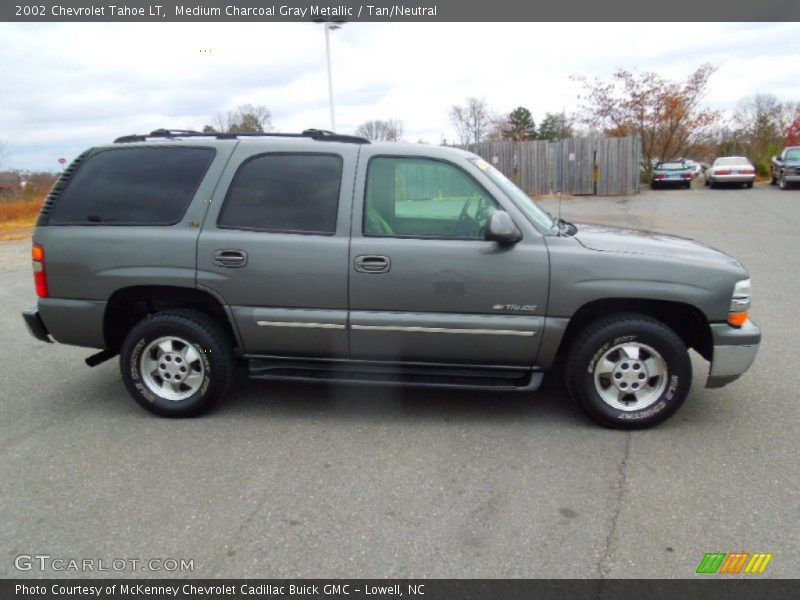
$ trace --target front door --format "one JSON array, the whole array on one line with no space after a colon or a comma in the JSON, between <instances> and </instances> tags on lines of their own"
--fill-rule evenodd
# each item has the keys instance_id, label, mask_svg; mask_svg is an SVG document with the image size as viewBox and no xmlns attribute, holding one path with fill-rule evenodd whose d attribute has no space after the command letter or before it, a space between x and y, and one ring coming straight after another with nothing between
<instances>
[{"instance_id":1,"label":"front door","mask_svg":"<svg viewBox=\"0 0 800 600\"><path fill-rule=\"evenodd\" d=\"M505 209L480 181L481 173L465 158L460 163L418 156L382 156L367 146L361 150L354 204L350 258L350 347L353 358L361 359L437 363L517 365L534 365L540 341L548 284L548 254L542 236L530 227L523 227L523 240L509 247L485 240L484 231L490 212Z\"/></svg>"}]
</instances>

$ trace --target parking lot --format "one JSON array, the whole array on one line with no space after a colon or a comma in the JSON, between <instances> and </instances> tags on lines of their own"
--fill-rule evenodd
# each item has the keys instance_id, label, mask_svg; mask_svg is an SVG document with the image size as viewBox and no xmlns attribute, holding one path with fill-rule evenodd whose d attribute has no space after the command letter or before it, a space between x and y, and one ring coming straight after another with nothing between
<instances>
[{"instance_id":1,"label":"parking lot","mask_svg":"<svg viewBox=\"0 0 800 600\"><path fill-rule=\"evenodd\" d=\"M123 571L121 575L223 577L690 577L706 552L770 552L775 555L762 577L800 576L800 467L798 461L800 386L797 334L800 251L800 193L759 184L753 189L707 189L700 185L690 190L645 190L636 197L565 199L560 207L563 218L655 230L696 238L742 259L752 274L754 293L753 319L762 327L763 343L754 367L739 381L721 390L704 390L706 363L694 355L695 374L691 396L677 415L656 429L629 433L602 429L586 419L552 377L537 395L252 382L240 377L218 411L192 421L158 419L143 411L126 394L115 359L91 370L82 363L91 350L39 343L28 334L18 313L35 302L27 242L0 243L1 314L0 463L0 576L108 576L115 573L61 573L15 570L14 556L41 553L63 558L192 559L193 572ZM555 199L540 202L550 212L558 211Z\"/></svg>"}]
</instances>

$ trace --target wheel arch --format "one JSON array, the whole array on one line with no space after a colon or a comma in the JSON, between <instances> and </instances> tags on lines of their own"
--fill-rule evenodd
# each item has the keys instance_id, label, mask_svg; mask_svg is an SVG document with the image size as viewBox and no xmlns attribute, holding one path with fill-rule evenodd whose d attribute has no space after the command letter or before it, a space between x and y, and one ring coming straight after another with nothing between
<instances>
[{"instance_id":1,"label":"wheel arch","mask_svg":"<svg viewBox=\"0 0 800 600\"><path fill-rule=\"evenodd\" d=\"M241 348L241 342L237 330L226 305L220 298L205 290L197 288L180 286L130 286L115 291L108 300L103 318L103 334L107 350L118 351L129 331L144 317L165 310L179 308L189 308L205 313L223 326L235 348Z\"/></svg>"},{"instance_id":2,"label":"wheel arch","mask_svg":"<svg viewBox=\"0 0 800 600\"><path fill-rule=\"evenodd\" d=\"M600 318L614 313L631 312L643 314L656 319L673 329L688 347L693 349L707 360L711 360L713 353L713 340L708 320L701 310L688 303L652 299L626 298L606 298L591 301L581 306L570 318L556 354L556 360L564 358L578 335L590 323Z\"/></svg>"}]
</instances>

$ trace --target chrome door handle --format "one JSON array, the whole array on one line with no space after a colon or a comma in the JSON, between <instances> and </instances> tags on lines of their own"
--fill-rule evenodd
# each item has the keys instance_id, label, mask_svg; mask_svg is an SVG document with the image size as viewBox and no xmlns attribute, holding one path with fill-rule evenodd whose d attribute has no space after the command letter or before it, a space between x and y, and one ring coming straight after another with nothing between
<instances>
[{"instance_id":1,"label":"chrome door handle","mask_svg":"<svg viewBox=\"0 0 800 600\"><path fill-rule=\"evenodd\" d=\"M215 265L223 267L235 268L244 267L247 263L247 255L245 251L232 249L221 249L215 251L213 261Z\"/></svg>"},{"instance_id":2,"label":"chrome door handle","mask_svg":"<svg viewBox=\"0 0 800 600\"><path fill-rule=\"evenodd\" d=\"M375 255L360 255L355 258L354 263L354 268L357 272L375 274L385 273L389 271L391 266L391 262L389 258L385 256Z\"/></svg>"}]
</instances>

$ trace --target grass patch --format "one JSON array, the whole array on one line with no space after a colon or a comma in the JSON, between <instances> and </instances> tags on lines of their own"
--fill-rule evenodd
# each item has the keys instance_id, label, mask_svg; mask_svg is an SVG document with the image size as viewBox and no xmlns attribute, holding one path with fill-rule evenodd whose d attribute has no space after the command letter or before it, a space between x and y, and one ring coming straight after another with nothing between
<instances>
[{"instance_id":1,"label":"grass patch","mask_svg":"<svg viewBox=\"0 0 800 600\"><path fill-rule=\"evenodd\" d=\"M44 200L44 196L29 198L16 198L0 200L0 241L5 241L25 239L30 237L37 218Z\"/></svg>"},{"instance_id":2,"label":"grass patch","mask_svg":"<svg viewBox=\"0 0 800 600\"><path fill-rule=\"evenodd\" d=\"M5 230L10 229L12 223L16 227L29 225L18 225L20 223L32 225L36 219L38 215L44 200L43 196L33 198L22 198L0 201L0 229Z\"/></svg>"}]
</instances>

